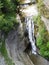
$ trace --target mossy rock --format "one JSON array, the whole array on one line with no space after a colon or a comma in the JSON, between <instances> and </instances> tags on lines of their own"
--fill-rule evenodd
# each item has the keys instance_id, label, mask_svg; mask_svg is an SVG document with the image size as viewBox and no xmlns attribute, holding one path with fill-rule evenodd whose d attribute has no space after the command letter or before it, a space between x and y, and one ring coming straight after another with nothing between
<instances>
[{"instance_id":1,"label":"mossy rock","mask_svg":"<svg viewBox=\"0 0 49 65\"><path fill-rule=\"evenodd\" d=\"M38 9L40 13L40 14L49 19L49 10L45 5L42 0L38 0Z\"/></svg>"}]
</instances>

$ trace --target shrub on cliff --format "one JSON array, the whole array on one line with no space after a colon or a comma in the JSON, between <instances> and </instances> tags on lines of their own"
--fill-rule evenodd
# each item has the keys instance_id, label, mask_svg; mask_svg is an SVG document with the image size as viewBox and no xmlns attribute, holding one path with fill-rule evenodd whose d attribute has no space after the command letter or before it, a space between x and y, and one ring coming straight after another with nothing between
<instances>
[{"instance_id":1,"label":"shrub on cliff","mask_svg":"<svg viewBox=\"0 0 49 65\"><path fill-rule=\"evenodd\" d=\"M0 0L0 30L4 32L8 33L10 30L15 28L15 25L17 25L16 16L16 10L17 4L16 6L17 1L15 0Z\"/></svg>"},{"instance_id":2,"label":"shrub on cliff","mask_svg":"<svg viewBox=\"0 0 49 65\"><path fill-rule=\"evenodd\" d=\"M16 18L16 13L17 3L16 5L17 1L15 0L0 0L0 30L1 32L0 33L4 33L6 35L10 30L15 29L18 24ZM0 35L0 52L4 57L5 61L7 65L15 65L12 60L8 57L8 55L5 45L6 47L5 42L5 36L1 34ZM2 35L2 36L1 37L1 35Z\"/></svg>"},{"instance_id":3,"label":"shrub on cliff","mask_svg":"<svg viewBox=\"0 0 49 65\"><path fill-rule=\"evenodd\" d=\"M34 21L35 23L38 27L37 35L38 33L36 40L37 47L39 48L39 51L41 55L47 59L49 59L49 35L48 31L47 31L45 26L42 20L41 19L40 15L39 15L35 17L34 16Z\"/></svg>"}]
</instances>

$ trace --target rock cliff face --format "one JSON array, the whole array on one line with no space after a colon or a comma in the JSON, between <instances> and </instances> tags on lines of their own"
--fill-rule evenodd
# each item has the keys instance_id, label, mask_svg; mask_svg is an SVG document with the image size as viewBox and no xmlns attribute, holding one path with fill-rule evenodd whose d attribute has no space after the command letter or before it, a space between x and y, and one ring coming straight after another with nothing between
<instances>
[{"instance_id":1,"label":"rock cliff face","mask_svg":"<svg viewBox=\"0 0 49 65\"><path fill-rule=\"evenodd\" d=\"M0 53L0 65L6 65L4 58Z\"/></svg>"},{"instance_id":2,"label":"rock cliff face","mask_svg":"<svg viewBox=\"0 0 49 65\"><path fill-rule=\"evenodd\" d=\"M31 58L34 64L35 65L49 65L49 62L39 55L37 56L31 55Z\"/></svg>"},{"instance_id":3,"label":"rock cliff face","mask_svg":"<svg viewBox=\"0 0 49 65\"><path fill-rule=\"evenodd\" d=\"M49 0L43 0L44 2L44 3L49 10Z\"/></svg>"},{"instance_id":4,"label":"rock cliff face","mask_svg":"<svg viewBox=\"0 0 49 65\"><path fill-rule=\"evenodd\" d=\"M43 22L44 22L46 27L49 33L49 17L47 20L47 18L42 16L41 19L42 17ZM48 16L49 14L49 0L43 0L43 2L47 8L48 10Z\"/></svg>"},{"instance_id":5,"label":"rock cliff face","mask_svg":"<svg viewBox=\"0 0 49 65\"><path fill-rule=\"evenodd\" d=\"M9 57L14 61L15 65L49 65L49 62L39 55L36 56L32 54L31 53L30 58L27 53L24 52L24 50L26 47L23 41L23 39L21 39L21 41L19 36L21 35L18 35L17 31L11 31L10 35L9 33L7 40L6 38L6 46L8 53ZM11 33L12 33L12 34L11 35ZM27 43L26 42L26 44L27 44ZM27 49L26 48L26 50L27 50Z\"/></svg>"},{"instance_id":6,"label":"rock cliff face","mask_svg":"<svg viewBox=\"0 0 49 65\"><path fill-rule=\"evenodd\" d=\"M26 47L25 43L24 42L24 36L22 39L21 34L20 36L18 30L14 30L16 31L11 31L8 36L6 40L6 48L8 52L9 57L12 59L15 64L16 65L49 65L49 62L39 55L35 55L31 54L29 55L25 52L24 51ZM26 44L27 44L27 43L26 42ZM26 50L27 50L27 49L26 48Z\"/></svg>"},{"instance_id":7,"label":"rock cliff face","mask_svg":"<svg viewBox=\"0 0 49 65\"><path fill-rule=\"evenodd\" d=\"M20 0L20 2L19 0L20 4L31 3L31 2L35 2L37 0Z\"/></svg>"},{"instance_id":8,"label":"rock cliff face","mask_svg":"<svg viewBox=\"0 0 49 65\"><path fill-rule=\"evenodd\" d=\"M25 30L24 26L25 27L24 23L23 25L21 21L19 16L18 14L16 19L18 20L19 24L18 28L16 30L12 30L8 35L8 37L7 37L5 42L6 44L6 48L8 52L8 56L14 61L15 65L34 65L32 61L30 59L27 53L24 52L24 51L26 48L29 42L27 37L25 38L24 34ZM26 33L25 34L26 36Z\"/></svg>"},{"instance_id":9,"label":"rock cliff face","mask_svg":"<svg viewBox=\"0 0 49 65\"><path fill-rule=\"evenodd\" d=\"M42 16L41 18L43 21L49 33L49 19L46 18Z\"/></svg>"},{"instance_id":10,"label":"rock cliff face","mask_svg":"<svg viewBox=\"0 0 49 65\"><path fill-rule=\"evenodd\" d=\"M16 31L11 31L10 34L9 34L7 39L6 40L6 48L8 52L9 57L14 61L15 65L34 65L30 59L29 57L24 51L26 47L24 41L24 37L21 36L21 33L20 35L18 30L14 30ZM12 33L12 34L11 35L11 33ZM27 43L26 42L26 44L27 44Z\"/></svg>"}]
</instances>

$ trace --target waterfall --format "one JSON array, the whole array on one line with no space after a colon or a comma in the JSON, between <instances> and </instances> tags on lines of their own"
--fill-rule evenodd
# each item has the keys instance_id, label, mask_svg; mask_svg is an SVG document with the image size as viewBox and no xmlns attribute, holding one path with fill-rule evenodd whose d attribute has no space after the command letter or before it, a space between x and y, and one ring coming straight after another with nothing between
<instances>
[{"instance_id":1,"label":"waterfall","mask_svg":"<svg viewBox=\"0 0 49 65\"><path fill-rule=\"evenodd\" d=\"M32 53L34 54L38 54L36 52L36 48L34 35L34 25L33 16L37 16L38 15L38 11L36 6L38 6L36 4L32 5L34 4L29 5L28 2L29 1L31 0L29 0L24 0L27 1L25 2L24 3L24 4L19 7L21 7L20 11L22 15L23 13L24 19L25 17L26 28L28 32L29 40L31 44L32 48ZM31 1L30 4L32 1L35 2L37 0L32 0ZM25 3L27 2L28 3L27 4Z\"/></svg>"},{"instance_id":2,"label":"waterfall","mask_svg":"<svg viewBox=\"0 0 49 65\"><path fill-rule=\"evenodd\" d=\"M35 54L36 54L36 48L34 35L34 23L32 19L32 17L26 17L25 20L26 24L26 28L28 32L29 40L31 43L32 49L32 53Z\"/></svg>"}]
</instances>

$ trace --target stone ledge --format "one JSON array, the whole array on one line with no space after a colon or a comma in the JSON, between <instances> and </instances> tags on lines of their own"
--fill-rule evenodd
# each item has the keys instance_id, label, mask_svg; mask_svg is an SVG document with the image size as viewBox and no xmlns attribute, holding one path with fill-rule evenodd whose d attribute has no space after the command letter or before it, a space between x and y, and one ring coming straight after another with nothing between
<instances>
[{"instance_id":1,"label":"stone ledge","mask_svg":"<svg viewBox=\"0 0 49 65\"><path fill-rule=\"evenodd\" d=\"M49 33L49 19L45 18L46 17L41 16L41 18L45 25Z\"/></svg>"}]
</instances>

